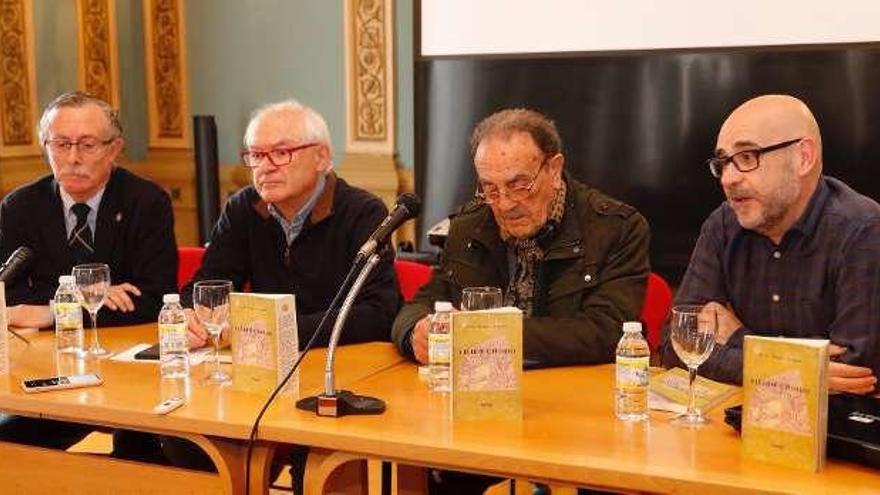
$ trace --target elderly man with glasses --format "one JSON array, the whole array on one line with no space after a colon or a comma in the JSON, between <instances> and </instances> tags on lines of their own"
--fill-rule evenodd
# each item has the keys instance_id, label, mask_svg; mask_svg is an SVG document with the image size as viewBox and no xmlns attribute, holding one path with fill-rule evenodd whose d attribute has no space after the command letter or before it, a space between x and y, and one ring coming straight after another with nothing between
<instances>
[{"instance_id":1,"label":"elderly man with glasses","mask_svg":"<svg viewBox=\"0 0 880 495\"><path fill-rule=\"evenodd\" d=\"M5 259L18 247L27 245L33 252L33 260L28 270L15 280L7 281L6 291L9 323L13 325L44 327L54 322L48 304L57 287L58 275L69 274L75 264L98 262L109 264L113 282L101 313L101 325L115 325L154 321L161 306L162 294L176 290L177 252L173 227L173 214L169 197L160 187L115 164L124 144L117 112L104 101L81 92L62 94L48 105L39 121L38 132L52 174L17 189L6 196L0 206L0 258Z\"/></svg>"},{"instance_id":2,"label":"elderly man with glasses","mask_svg":"<svg viewBox=\"0 0 880 495\"><path fill-rule=\"evenodd\" d=\"M553 122L538 112L522 109L507 109L487 117L475 129L470 143L479 187L475 197L453 218L439 268L435 269L431 280L398 315L391 334L402 354L426 363L428 317L435 301L448 300L458 307L462 289L469 286L499 286L503 291L505 304L518 306L525 314L523 338L525 360L536 366L612 362L616 345L622 334L622 322L639 318L648 274L649 226L635 209L609 197L565 174L561 140Z\"/></svg>"},{"instance_id":3,"label":"elderly man with glasses","mask_svg":"<svg viewBox=\"0 0 880 495\"><path fill-rule=\"evenodd\" d=\"M719 329L714 352L700 368L700 373L725 382L742 382L743 336L757 335L831 339L833 357L828 369L829 386L832 390L863 394L874 392L880 365L880 205L856 192L840 181L823 175L822 142L817 121L803 101L787 95L764 95L743 103L726 119L718 135L715 155L708 162L711 174L719 180L727 200L704 222L687 270L676 297L676 303L712 304L719 313ZM667 340L662 351L665 366L681 365Z\"/></svg>"},{"instance_id":4,"label":"elderly man with glasses","mask_svg":"<svg viewBox=\"0 0 880 495\"><path fill-rule=\"evenodd\" d=\"M171 202L168 196L159 186L115 165L124 145L118 113L105 101L81 92L73 92L60 95L46 107L39 122L38 135L53 174L16 189L6 196L0 206L0 258L5 259L18 247L26 246L32 250L33 258L28 268L6 285L9 325L36 327L52 326L54 319L48 304L58 285L58 275L70 274L73 266L81 263L100 262L109 265L112 281L101 314L100 325L119 325L156 321L163 294L176 291L177 257ZM66 450L93 430L93 426L0 414L0 439ZM159 444L145 434L120 430L114 433L114 456L132 459L151 459L160 454Z\"/></svg>"},{"instance_id":5,"label":"elderly man with glasses","mask_svg":"<svg viewBox=\"0 0 880 495\"><path fill-rule=\"evenodd\" d=\"M308 342L351 266L358 250L387 214L387 209L378 197L348 184L332 171L332 150L329 132L324 119L316 111L293 100L268 105L256 110L247 127L244 139L243 163L251 171L253 184L230 196L213 230L201 266L190 283L182 291L184 306L191 306L193 284L199 280L224 279L232 281L236 290L242 290L247 283L254 292L295 294L300 347ZM393 266L393 252L387 248L352 308L340 343L389 340L389 330L400 303ZM200 347L208 342L208 333L191 313L188 321L191 347ZM327 345L330 333L328 329L317 337L316 345Z\"/></svg>"}]
</instances>

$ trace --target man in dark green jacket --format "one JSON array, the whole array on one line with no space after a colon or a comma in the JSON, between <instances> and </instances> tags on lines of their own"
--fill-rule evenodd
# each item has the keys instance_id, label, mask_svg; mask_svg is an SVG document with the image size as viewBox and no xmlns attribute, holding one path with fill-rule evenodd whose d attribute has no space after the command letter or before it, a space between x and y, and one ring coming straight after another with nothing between
<instances>
[{"instance_id":1,"label":"man in dark green jacket","mask_svg":"<svg viewBox=\"0 0 880 495\"><path fill-rule=\"evenodd\" d=\"M448 300L458 307L462 289L469 286L495 286L503 289L506 304L521 308L525 315L523 337L526 364L541 366L612 362L623 322L639 318L649 271L649 226L636 210L564 174L561 140L553 122L537 112L522 109L502 110L486 118L476 127L470 144L480 187L475 199L464 206L451 223L445 249L429 283L397 315L391 334L401 353L423 363L427 361L427 318L435 301Z\"/></svg>"}]
</instances>

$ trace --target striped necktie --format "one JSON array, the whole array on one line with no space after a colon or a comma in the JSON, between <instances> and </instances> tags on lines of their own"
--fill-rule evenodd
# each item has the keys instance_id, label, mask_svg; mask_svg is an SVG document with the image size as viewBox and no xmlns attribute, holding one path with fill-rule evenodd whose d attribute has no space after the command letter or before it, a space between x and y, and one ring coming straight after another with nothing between
<instances>
[{"instance_id":1,"label":"striped necktie","mask_svg":"<svg viewBox=\"0 0 880 495\"><path fill-rule=\"evenodd\" d=\"M94 253L92 232L87 221L88 215L91 209L86 203L76 203L70 208L76 217L76 224L68 240L68 245L72 252L75 263L80 264L90 262Z\"/></svg>"}]
</instances>

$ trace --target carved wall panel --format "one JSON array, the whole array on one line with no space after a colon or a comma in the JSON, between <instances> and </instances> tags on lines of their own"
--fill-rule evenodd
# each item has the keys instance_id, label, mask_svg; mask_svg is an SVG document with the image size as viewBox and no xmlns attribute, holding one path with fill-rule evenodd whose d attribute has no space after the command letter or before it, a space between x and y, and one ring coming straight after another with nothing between
<instances>
[{"instance_id":1,"label":"carved wall panel","mask_svg":"<svg viewBox=\"0 0 880 495\"><path fill-rule=\"evenodd\" d=\"M348 130L348 151L354 151L394 153L394 108L393 5L391 0L346 0L346 63Z\"/></svg>"},{"instance_id":2,"label":"carved wall panel","mask_svg":"<svg viewBox=\"0 0 880 495\"><path fill-rule=\"evenodd\" d=\"M185 45L185 23L183 2L179 0L144 0L144 11L147 60L147 85L150 127L149 147L170 148L190 148L189 102Z\"/></svg>"},{"instance_id":3,"label":"carved wall panel","mask_svg":"<svg viewBox=\"0 0 880 495\"><path fill-rule=\"evenodd\" d=\"M39 150L34 130L36 97L32 14L30 0L0 0L0 156L16 156L39 155Z\"/></svg>"},{"instance_id":4,"label":"carved wall panel","mask_svg":"<svg viewBox=\"0 0 880 495\"><path fill-rule=\"evenodd\" d=\"M115 8L116 0L77 0L77 10L79 25L79 57L78 76L80 89L99 97L110 103L115 108L119 108L118 49Z\"/></svg>"}]
</instances>

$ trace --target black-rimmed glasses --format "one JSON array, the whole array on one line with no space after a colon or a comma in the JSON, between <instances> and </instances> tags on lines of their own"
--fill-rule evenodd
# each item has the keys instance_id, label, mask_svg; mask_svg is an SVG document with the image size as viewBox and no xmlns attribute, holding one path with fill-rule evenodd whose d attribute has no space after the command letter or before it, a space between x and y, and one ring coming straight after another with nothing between
<instances>
[{"instance_id":1,"label":"black-rimmed glasses","mask_svg":"<svg viewBox=\"0 0 880 495\"><path fill-rule=\"evenodd\" d=\"M535 174L529 178L525 177L517 178L509 182L502 188L492 184L479 184L475 196L488 204L493 204L500 200L502 195L506 196L509 200L517 202L527 199L532 193L535 185L540 174L547 162L549 158L544 158Z\"/></svg>"},{"instance_id":2,"label":"black-rimmed glasses","mask_svg":"<svg viewBox=\"0 0 880 495\"><path fill-rule=\"evenodd\" d=\"M727 164L732 162L737 171L743 173L752 171L756 169L760 166L760 155L784 148L799 142L804 138L797 138L761 148L742 150L729 156L712 157L706 161L712 176L720 179Z\"/></svg>"},{"instance_id":3,"label":"black-rimmed glasses","mask_svg":"<svg viewBox=\"0 0 880 495\"><path fill-rule=\"evenodd\" d=\"M102 141L98 138L90 137L83 138L79 140L57 139L51 139L44 141L44 146L51 154L58 155L67 154L75 147L82 155L94 155L103 149L107 145L116 140L118 136L115 136Z\"/></svg>"},{"instance_id":4,"label":"black-rimmed glasses","mask_svg":"<svg viewBox=\"0 0 880 495\"><path fill-rule=\"evenodd\" d=\"M256 168L261 164L264 159L268 159L271 164L276 167L280 167L290 164L293 160L294 156L298 151L320 145L320 143L308 143L292 147L276 148L266 151L248 150L242 151L240 155L244 165L249 168Z\"/></svg>"}]
</instances>

